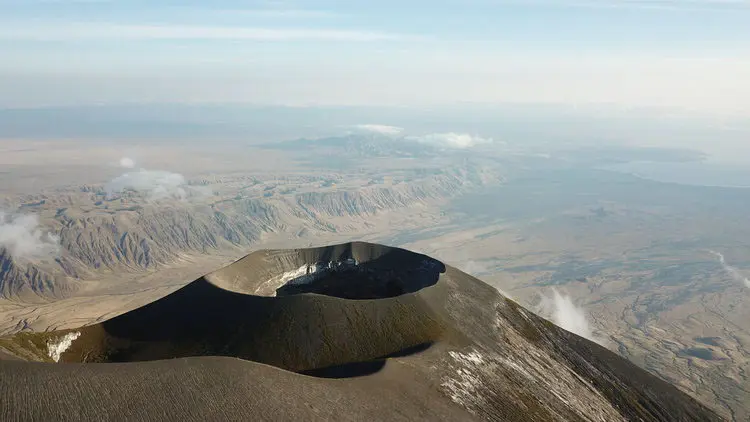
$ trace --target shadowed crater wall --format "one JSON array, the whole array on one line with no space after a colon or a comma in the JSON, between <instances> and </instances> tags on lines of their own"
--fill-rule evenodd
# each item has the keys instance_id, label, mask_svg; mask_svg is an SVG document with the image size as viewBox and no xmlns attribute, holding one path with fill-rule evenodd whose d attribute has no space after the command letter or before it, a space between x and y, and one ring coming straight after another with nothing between
<instances>
[{"instance_id":1,"label":"shadowed crater wall","mask_svg":"<svg viewBox=\"0 0 750 422\"><path fill-rule=\"evenodd\" d=\"M321 248L258 251L159 300L99 324L71 330L41 333L26 332L0 339L0 420L85 420L255 420L260 415L269 420L578 420L713 421L719 418L680 391L598 345L563 330L529 312L482 281L427 256L395 248L363 243L352 243ZM28 362L5 361L7 353Z\"/></svg>"},{"instance_id":2,"label":"shadowed crater wall","mask_svg":"<svg viewBox=\"0 0 750 422\"><path fill-rule=\"evenodd\" d=\"M446 326L434 294L427 300L421 296L421 290L436 285L446 267L441 262L422 255L399 249L361 243L354 243L313 249L282 251L258 251L219 271L202 278L155 302L102 323L72 331L79 334L60 355L59 362L133 362L207 355L235 357L263 363L298 372L368 361L440 340ZM261 296L262 292L273 292L274 296Z\"/></svg>"}]
</instances>

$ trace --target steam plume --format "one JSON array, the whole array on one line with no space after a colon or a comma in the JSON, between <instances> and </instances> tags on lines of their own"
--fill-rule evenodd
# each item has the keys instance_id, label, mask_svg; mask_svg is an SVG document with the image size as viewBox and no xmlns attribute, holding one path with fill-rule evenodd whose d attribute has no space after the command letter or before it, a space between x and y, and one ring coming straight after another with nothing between
<instances>
[{"instance_id":1,"label":"steam plume","mask_svg":"<svg viewBox=\"0 0 750 422\"><path fill-rule=\"evenodd\" d=\"M135 167L136 163L135 162L132 158L126 157L124 157L120 159L119 163L120 167L131 169Z\"/></svg>"},{"instance_id":2,"label":"steam plume","mask_svg":"<svg viewBox=\"0 0 750 422\"><path fill-rule=\"evenodd\" d=\"M556 289L552 289L552 296L542 296L539 312L543 316L551 319L555 324L564 329L606 347L608 340L600 338L593 333L586 312L581 308L575 305L571 297L560 293Z\"/></svg>"},{"instance_id":3,"label":"steam plume","mask_svg":"<svg viewBox=\"0 0 750 422\"><path fill-rule=\"evenodd\" d=\"M110 197L115 194L120 194L128 190L140 192L147 195L152 199L165 199L170 198L184 200L189 196L188 188L184 177L180 174L167 171L139 169L141 170L126 173L110 181L105 187L105 189Z\"/></svg>"},{"instance_id":4,"label":"steam plume","mask_svg":"<svg viewBox=\"0 0 750 422\"><path fill-rule=\"evenodd\" d=\"M724 270L735 280L744 284L746 287L750 288L750 279L744 277L738 269L734 267L727 264L726 260L723 254L712 250L708 251L717 257Z\"/></svg>"},{"instance_id":5,"label":"steam plume","mask_svg":"<svg viewBox=\"0 0 750 422\"><path fill-rule=\"evenodd\" d=\"M29 259L49 257L56 255L59 251L59 237L51 233L45 233L39 227L39 221L37 215L25 215L9 214L0 210L0 249L5 249L15 258L22 258Z\"/></svg>"}]
</instances>

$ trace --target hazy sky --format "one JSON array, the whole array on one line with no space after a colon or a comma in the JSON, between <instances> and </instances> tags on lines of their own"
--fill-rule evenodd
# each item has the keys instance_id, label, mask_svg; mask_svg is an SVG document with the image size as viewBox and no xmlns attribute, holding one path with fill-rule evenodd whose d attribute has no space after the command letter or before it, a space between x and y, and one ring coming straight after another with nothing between
<instances>
[{"instance_id":1,"label":"hazy sky","mask_svg":"<svg viewBox=\"0 0 750 422\"><path fill-rule=\"evenodd\" d=\"M418 105L466 101L483 102L613 103L628 106L660 106L686 108L717 114L750 114L750 0L362 0L258 1L246 0L187 1L165 0L0 0L0 107L131 102L247 102L265 104L341 104Z\"/></svg>"}]
</instances>

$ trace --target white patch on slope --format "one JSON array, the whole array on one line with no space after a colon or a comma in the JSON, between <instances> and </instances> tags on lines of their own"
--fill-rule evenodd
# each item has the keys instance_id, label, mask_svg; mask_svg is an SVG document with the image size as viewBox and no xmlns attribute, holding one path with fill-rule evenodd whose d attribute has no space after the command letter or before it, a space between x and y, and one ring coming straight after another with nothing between
<instances>
[{"instance_id":1,"label":"white patch on slope","mask_svg":"<svg viewBox=\"0 0 750 422\"><path fill-rule=\"evenodd\" d=\"M73 341L80 337L81 333L79 332L71 332L60 338L55 341L51 341L47 343L48 350L48 354L55 362L59 362L61 355L71 346Z\"/></svg>"},{"instance_id":2,"label":"white patch on slope","mask_svg":"<svg viewBox=\"0 0 750 422\"><path fill-rule=\"evenodd\" d=\"M271 296L275 296L277 289L285 285L299 285L308 284L313 282L322 276L328 271L337 269L342 267L349 268L356 266L358 263L353 259L349 259L341 262L333 261L327 263L307 264L293 270L284 272L272 278L265 282L256 289L256 294L262 294L264 290L272 289Z\"/></svg>"},{"instance_id":3,"label":"white patch on slope","mask_svg":"<svg viewBox=\"0 0 750 422\"><path fill-rule=\"evenodd\" d=\"M495 350L478 350L474 348L462 351L450 351L448 365L451 370L442 377L441 387L452 400L474 414L480 414L500 397L520 410L525 408L529 394L536 395L540 407L545 407L554 415L559 407L553 403L557 401L572 410L584 420L599 421L625 421L622 416L596 388L563 361L558 361L550 349L535 343L519 332L517 326L497 312L494 327L497 337L503 346ZM519 312L521 317L533 324L539 323L519 307L508 308L507 301L496 303L496 308ZM517 385L526 385L525 389L519 389Z\"/></svg>"},{"instance_id":4,"label":"white patch on slope","mask_svg":"<svg viewBox=\"0 0 750 422\"><path fill-rule=\"evenodd\" d=\"M742 275L738 269L734 267L727 264L726 260L723 254L712 250L708 251L714 255L718 258L720 263L724 269L731 277L737 281L744 283L746 287L750 288L750 279Z\"/></svg>"},{"instance_id":5,"label":"white patch on slope","mask_svg":"<svg viewBox=\"0 0 750 422\"><path fill-rule=\"evenodd\" d=\"M452 400L456 403L464 407L473 414L475 414L474 408L483 406L487 400L479 393L484 386L480 376L477 372L482 370L480 366L485 362L483 356L475 351L464 353L451 351L449 354L453 359L457 365L455 377L448 378L440 385L448 391Z\"/></svg>"},{"instance_id":6,"label":"white patch on slope","mask_svg":"<svg viewBox=\"0 0 750 422\"><path fill-rule=\"evenodd\" d=\"M318 265L314 264L312 265L304 265L297 269L283 273L271 279L267 283L274 286L274 297L275 295L275 290L285 285L302 285L312 283L316 278L315 274L319 271Z\"/></svg>"}]
</instances>

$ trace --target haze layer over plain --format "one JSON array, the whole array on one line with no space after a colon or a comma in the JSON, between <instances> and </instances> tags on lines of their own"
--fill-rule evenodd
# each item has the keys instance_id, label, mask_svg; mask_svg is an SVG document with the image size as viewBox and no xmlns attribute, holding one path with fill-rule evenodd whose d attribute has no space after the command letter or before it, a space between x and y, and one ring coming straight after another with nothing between
<instances>
[{"instance_id":1,"label":"haze layer over plain","mask_svg":"<svg viewBox=\"0 0 750 422\"><path fill-rule=\"evenodd\" d=\"M359 0L345 3L315 0L303 4L224 0L208 3L192 2L178 6L170 2L100 2L58 1L53 5L13 0L5 1L0 34L5 59L0 68L1 107L30 107L57 105L145 103L209 103L250 102L269 105L353 105L428 106L459 102L504 103L538 103L566 105L612 104L618 107L664 107L693 110L712 115L745 115L750 108L750 85L745 77L750 71L747 50L749 5L743 1L680 0L665 2L607 0L603 2L561 0L549 1L478 1L429 3L423 0L372 3Z\"/></svg>"},{"instance_id":2,"label":"haze layer over plain","mask_svg":"<svg viewBox=\"0 0 750 422\"><path fill-rule=\"evenodd\" d=\"M743 241L748 235L742 211L748 198L742 190L664 184L601 170L602 166L634 160L692 162L704 156L693 151L618 147L584 147L541 140L532 145L518 144L488 132L441 129L428 133L389 121L361 120L336 136L247 144L234 141L184 142L157 141L147 143L46 141L42 143L8 142L3 158L16 163L9 175L5 200L9 214L38 215L40 236L60 235L61 255L52 260L31 262L4 256L4 293L34 303L33 309L17 300L0 302L5 332L70 328L106 319L170 293L184 283L262 246L291 247L358 239L377 240L426 252L481 276L532 309L615 350L709 404L726 416L746 414L744 390L747 349L744 309L748 294L707 250L724 254L726 263L741 274L745 267ZM111 181L142 172L171 172L185 179L172 196L154 196L154 191L110 190ZM541 297L554 298L553 286L565 300L560 303L586 317L589 333L559 321L537 306ZM475 139L470 148L447 148L444 139ZM404 128L390 135L362 131L362 126ZM51 303L41 303L39 296L65 298ZM136 166L121 167L122 157L130 158Z\"/></svg>"}]
</instances>

